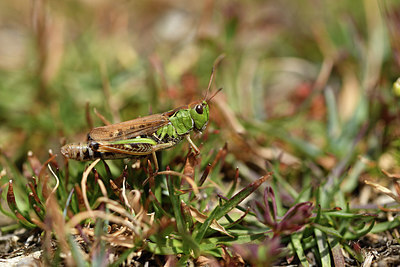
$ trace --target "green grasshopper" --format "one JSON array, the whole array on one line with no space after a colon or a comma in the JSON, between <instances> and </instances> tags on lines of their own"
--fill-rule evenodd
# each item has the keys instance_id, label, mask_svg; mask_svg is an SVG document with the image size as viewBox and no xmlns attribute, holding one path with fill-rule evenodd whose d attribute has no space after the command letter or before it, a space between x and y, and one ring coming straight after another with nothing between
<instances>
[{"instance_id":1,"label":"green grasshopper","mask_svg":"<svg viewBox=\"0 0 400 267\"><path fill-rule=\"evenodd\" d=\"M119 123L95 128L90 131L87 136L87 142L67 144L61 148L61 153L67 158L82 161L94 160L98 158L105 159L119 159L142 156L151 154L153 158L156 170L158 170L158 164L155 152L170 148L179 143L185 137L197 155L200 151L190 138L190 131L202 132L207 126L209 119L209 107L208 103L222 88L217 91L211 97L207 98L213 78L214 69L213 67L208 87L206 96L203 100L192 103L161 114L155 114Z\"/></svg>"}]
</instances>

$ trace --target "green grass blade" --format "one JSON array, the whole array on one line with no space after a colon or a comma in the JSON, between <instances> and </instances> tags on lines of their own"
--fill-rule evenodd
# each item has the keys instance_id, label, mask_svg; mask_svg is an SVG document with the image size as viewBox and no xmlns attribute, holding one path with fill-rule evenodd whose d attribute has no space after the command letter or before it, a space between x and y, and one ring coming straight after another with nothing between
<instances>
[{"instance_id":1,"label":"green grass blade","mask_svg":"<svg viewBox=\"0 0 400 267\"><path fill-rule=\"evenodd\" d=\"M167 184L169 195L170 200L177 224L178 232L183 233L185 233L185 225L180 208L180 199L179 195L175 194L175 191L174 182L170 175L167 175Z\"/></svg>"},{"instance_id":2,"label":"green grass blade","mask_svg":"<svg viewBox=\"0 0 400 267\"><path fill-rule=\"evenodd\" d=\"M303 249L301 241L301 237L302 235L298 233L295 233L290 236L291 240L291 243L293 251L296 253L301 263L304 267L308 267L309 265Z\"/></svg>"},{"instance_id":3,"label":"green grass blade","mask_svg":"<svg viewBox=\"0 0 400 267\"><path fill-rule=\"evenodd\" d=\"M365 225L365 227L359 231L358 231L354 233L348 232L347 231L345 235L344 233L344 238L348 240L352 240L357 239L365 235L370 232L373 228L375 223L375 220L372 220L370 225L369 226Z\"/></svg>"},{"instance_id":4,"label":"green grass blade","mask_svg":"<svg viewBox=\"0 0 400 267\"><path fill-rule=\"evenodd\" d=\"M226 202L219 208L217 214L216 212L215 219L217 220L224 216L226 214L231 210L234 208L246 198L253 192L264 182L270 177L271 173L268 174L260 178L254 182L250 184L243 189Z\"/></svg>"},{"instance_id":5,"label":"green grass blade","mask_svg":"<svg viewBox=\"0 0 400 267\"><path fill-rule=\"evenodd\" d=\"M400 221L399 217L394 217L396 218L392 221L388 221L380 223L375 224L373 228L371 229L371 233L380 233L397 227L400 226Z\"/></svg>"},{"instance_id":6,"label":"green grass blade","mask_svg":"<svg viewBox=\"0 0 400 267\"><path fill-rule=\"evenodd\" d=\"M70 234L68 237L69 245L70 243L71 254L74 260L74 265L75 263L77 267L83 267L88 266L88 264L85 260L81 250L78 245L74 239Z\"/></svg>"},{"instance_id":7,"label":"green grass blade","mask_svg":"<svg viewBox=\"0 0 400 267\"><path fill-rule=\"evenodd\" d=\"M343 236L337 231L330 227L322 226L324 225L316 224L314 222L313 226L317 229L329 235L331 235L339 238L343 238Z\"/></svg>"},{"instance_id":8,"label":"green grass blade","mask_svg":"<svg viewBox=\"0 0 400 267\"><path fill-rule=\"evenodd\" d=\"M330 250L325 233L316 228L314 230L315 237L317 240L317 245L320 257L321 257L321 261L322 267L328 267L332 266L331 261L330 254Z\"/></svg>"},{"instance_id":9,"label":"green grass blade","mask_svg":"<svg viewBox=\"0 0 400 267\"><path fill-rule=\"evenodd\" d=\"M205 221L201 225L199 229L193 233L193 238L196 242L200 243L203 238L204 237L206 232L209 228L213 220L215 219L221 208L220 206L217 206L211 213Z\"/></svg>"},{"instance_id":10,"label":"green grass blade","mask_svg":"<svg viewBox=\"0 0 400 267\"><path fill-rule=\"evenodd\" d=\"M339 119L336 100L333 90L333 89L328 87L324 92L325 99L327 108L327 112L328 120L327 128L329 140L335 142L335 140L339 137L341 129L340 121Z\"/></svg>"}]
</instances>

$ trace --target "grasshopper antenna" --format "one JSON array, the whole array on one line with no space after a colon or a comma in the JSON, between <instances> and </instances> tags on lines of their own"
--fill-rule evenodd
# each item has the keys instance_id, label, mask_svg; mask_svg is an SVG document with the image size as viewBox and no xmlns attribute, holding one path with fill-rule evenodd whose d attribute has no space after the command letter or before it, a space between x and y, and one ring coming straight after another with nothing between
<instances>
[{"instance_id":1,"label":"grasshopper antenna","mask_svg":"<svg viewBox=\"0 0 400 267\"><path fill-rule=\"evenodd\" d=\"M222 87L220 88L211 96L205 101L208 102L218 94L223 88Z\"/></svg>"},{"instance_id":2,"label":"grasshopper antenna","mask_svg":"<svg viewBox=\"0 0 400 267\"><path fill-rule=\"evenodd\" d=\"M225 56L225 54L222 54L218 56L214 62L213 67L211 73L209 82L205 97L204 99L207 99L209 93L213 80L216 67L217 67L224 58ZM214 97L216 93L211 97L210 96L209 100ZM218 93L222 88L217 91Z\"/></svg>"}]
</instances>

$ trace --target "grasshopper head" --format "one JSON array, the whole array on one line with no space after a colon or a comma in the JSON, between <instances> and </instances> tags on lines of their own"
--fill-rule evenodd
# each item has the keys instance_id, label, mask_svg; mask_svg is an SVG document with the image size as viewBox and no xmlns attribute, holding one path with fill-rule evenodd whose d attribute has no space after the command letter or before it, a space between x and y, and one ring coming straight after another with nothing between
<instances>
[{"instance_id":1,"label":"grasshopper head","mask_svg":"<svg viewBox=\"0 0 400 267\"><path fill-rule=\"evenodd\" d=\"M200 132L202 132L206 127L209 120L209 107L208 102L218 93L223 89L221 88L215 92L212 96L208 98L206 96L205 100L193 103L189 105L190 115L194 122L194 129Z\"/></svg>"},{"instance_id":2,"label":"grasshopper head","mask_svg":"<svg viewBox=\"0 0 400 267\"><path fill-rule=\"evenodd\" d=\"M209 107L207 101L204 101L200 102L194 103L190 105L190 113L192 120L193 118L194 125L194 129L201 132L202 131L206 128L209 118Z\"/></svg>"}]
</instances>

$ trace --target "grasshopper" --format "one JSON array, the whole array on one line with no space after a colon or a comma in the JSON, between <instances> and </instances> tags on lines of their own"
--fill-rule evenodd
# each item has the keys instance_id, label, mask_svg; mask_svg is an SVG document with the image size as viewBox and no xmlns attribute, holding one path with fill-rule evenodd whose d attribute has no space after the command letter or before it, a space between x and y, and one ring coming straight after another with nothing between
<instances>
[{"instance_id":1,"label":"grasshopper","mask_svg":"<svg viewBox=\"0 0 400 267\"><path fill-rule=\"evenodd\" d=\"M201 153L190 137L190 131L202 132L207 126L209 119L209 107L208 103L222 88L215 92L211 97L207 98L212 83L214 67L210 79L206 95L204 99L175 109L161 114L155 114L115 124L94 128L88 133L86 142L69 144L65 145L61 148L61 153L67 158L82 161L94 160L98 158L105 159L119 159L152 155L156 171L158 170L158 164L155 152L173 147L185 138L193 149L196 154Z\"/></svg>"}]
</instances>

